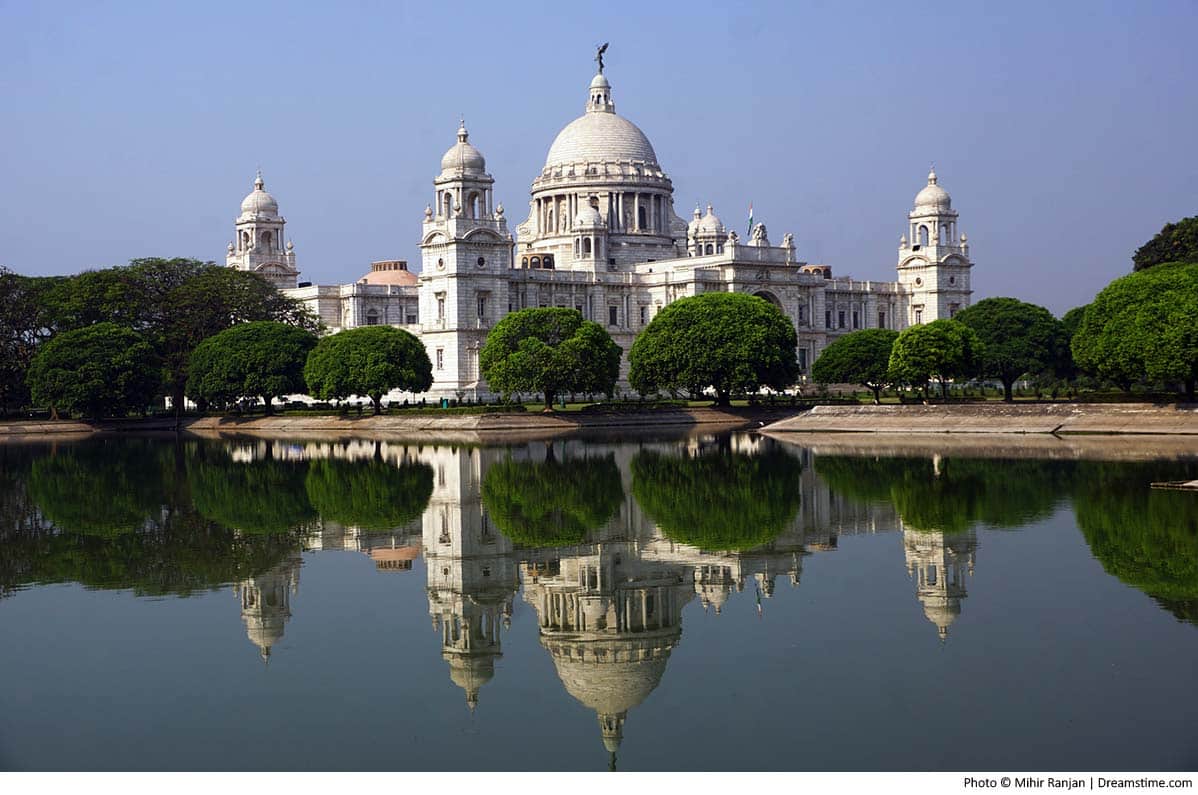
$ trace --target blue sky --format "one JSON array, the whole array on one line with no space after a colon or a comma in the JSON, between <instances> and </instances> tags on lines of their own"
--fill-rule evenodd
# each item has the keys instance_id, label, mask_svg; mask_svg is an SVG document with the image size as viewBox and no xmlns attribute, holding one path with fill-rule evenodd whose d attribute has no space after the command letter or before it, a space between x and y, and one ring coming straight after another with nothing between
<instances>
[{"instance_id":1,"label":"blue sky","mask_svg":"<svg viewBox=\"0 0 1198 795\"><path fill-rule=\"evenodd\" d=\"M527 215L528 188L558 130L583 111L595 44L610 40L607 69L618 111L646 131L674 184L676 210L686 218L696 202L713 204L726 223L742 232L749 201L776 241L794 231L802 258L860 278L891 280L906 213L933 160L973 246L975 298L1012 294L1062 313L1129 269L1132 251L1168 221L1198 213L1198 160L1192 153L1198 113L1197 3L1145 2L889 4L840 2L527 4L523 3L45 3L0 1L0 263L28 274L72 273L150 255L222 260L238 207L259 165L288 222L303 279L323 283L353 281L377 258L419 259L419 225L440 161L463 113L514 225Z\"/></svg>"}]
</instances>

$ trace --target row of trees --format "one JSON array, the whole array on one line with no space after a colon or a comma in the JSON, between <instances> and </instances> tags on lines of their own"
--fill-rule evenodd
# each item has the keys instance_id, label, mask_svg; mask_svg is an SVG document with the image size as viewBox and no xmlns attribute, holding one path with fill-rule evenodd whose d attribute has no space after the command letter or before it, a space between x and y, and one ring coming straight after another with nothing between
<instances>
[{"instance_id":1,"label":"row of trees","mask_svg":"<svg viewBox=\"0 0 1198 795\"><path fill-rule=\"evenodd\" d=\"M1126 392L1138 384L1179 387L1192 402L1198 382L1198 263L1159 263L1115 280L1087 306L1075 308L1058 321L1045 308L1010 298L988 298L958 313L955 318L912 327L901 333L885 330L865 330L848 334L827 347L811 369L816 383L859 383L873 391L876 403L887 386L907 385L925 388L929 381L939 381L944 395L949 380L980 378L1001 381L1006 401L1012 401L1014 383L1022 378L1071 381L1084 377L1113 383Z\"/></svg>"}]
</instances>

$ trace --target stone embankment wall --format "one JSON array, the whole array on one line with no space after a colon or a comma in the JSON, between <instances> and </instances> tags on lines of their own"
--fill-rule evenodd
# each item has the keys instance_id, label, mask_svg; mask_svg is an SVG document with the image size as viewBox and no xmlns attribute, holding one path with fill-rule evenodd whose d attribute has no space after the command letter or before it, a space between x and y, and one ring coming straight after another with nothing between
<instances>
[{"instance_id":1,"label":"stone embankment wall","mask_svg":"<svg viewBox=\"0 0 1198 795\"><path fill-rule=\"evenodd\" d=\"M709 428L715 431L756 428L793 414L795 410L690 408L677 410L652 410L628 413L526 413L466 415L396 414L377 416L282 416L244 418L224 417L185 418L180 430L202 436L214 436L242 434L283 438L350 436L472 442L526 438L542 438L585 431L621 432L648 432L698 428ZM27 438L64 438L68 434L79 437L98 432L170 432L174 430L173 419L129 420L92 425L78 422L22 422L0 423L0 441Z\"/></svg>"},{"instance_id":2,"label":"stone embankment wall","mask_svg":"<svg viewBox=\"0 0 1198 795\"><path fill-rule=\"evenodd\" d=\"M1115 404L1024 404L978 403L922 406L904 405L818 406L805 413L770 424L762 430L773 433L834 432L901 434L952 433L959 434L1173 434L1198 435L1198 405Z\"/></svg>"}]
</instances>

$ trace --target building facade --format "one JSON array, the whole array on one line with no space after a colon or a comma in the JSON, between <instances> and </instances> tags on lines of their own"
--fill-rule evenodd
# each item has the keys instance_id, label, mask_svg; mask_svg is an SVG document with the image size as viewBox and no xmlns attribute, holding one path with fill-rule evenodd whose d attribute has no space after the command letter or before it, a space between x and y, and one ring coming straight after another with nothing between
<instances>
[{"instance_id":1,"label":"building facade","mask_svg":"<svg viewBox=\"0 0 1198 795\"><path fill-rule=\"evenodd\" d=\"M785 234L776 246L759 223L745 241L725 226L710 206L684 219L675 212L673 186L649 140L636 125L616 113L611 84L601 70L588 85L583 114L560 131L549 148L544 167L532 182L528 216L512 233L482 152L471 143L464 121L443 158L422 223L420 272L417 277L401 260L380 263L355 283L330 286L297 285L293 247L276 254L284 222L259 177L243 206L228 264L262 273L314 311L332 331L379 323L405 328L424 341L434 368L433 396L491 397L477 361L488 332L505 314L529 307L570 307L604 326L625 352L662 307L677 299L713 291L742 292L762 297L780 307L798 330L798 361L804 374L826 345L844 333L867 328L899 329L951 316L970 303L972 262L965 234L959 231L957 213L933 170L915 200L899 245L896 282L860 280L833 274L831 266L801 261L793 235ZM617 390L628 391L626 355Z\"/></svg>"}]
</instances>

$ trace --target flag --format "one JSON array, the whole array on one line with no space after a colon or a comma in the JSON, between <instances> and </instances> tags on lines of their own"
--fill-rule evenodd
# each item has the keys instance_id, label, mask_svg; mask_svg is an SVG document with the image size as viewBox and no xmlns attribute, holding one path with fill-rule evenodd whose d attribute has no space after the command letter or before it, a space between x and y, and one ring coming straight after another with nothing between
<instances>
[{"instance_id":1,"label":"flag","mask_svg":"<svg viewBox=\"0 0 1198 795\"><path fill-rule=\"evenodd\" d=\"M753 207L751 202L750 202L748 214L748 230L746 234L746 238L750 238L752 234L753 226Z\"/></svg>"}]
</instances>

